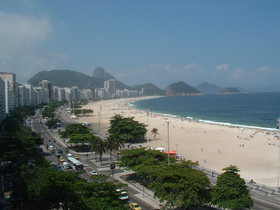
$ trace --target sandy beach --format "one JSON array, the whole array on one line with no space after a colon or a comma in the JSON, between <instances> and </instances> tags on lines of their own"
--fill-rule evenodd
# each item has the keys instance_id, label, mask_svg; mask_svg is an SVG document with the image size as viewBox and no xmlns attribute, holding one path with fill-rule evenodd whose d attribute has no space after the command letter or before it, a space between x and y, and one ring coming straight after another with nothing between
<instances>
[{"instance_id":1,"label":"sandy beach","mask_svg":"<svg viewBox=\"0 0 280 210\"><path fill-rule=\"evenodd\" d=\"M247 128L213 124L173 117L163 115L134 109L127 104L136 100L148 99L153 97L146 97L144 98L136 98L107 100L95 102L88 104L82 108L91 109L95 112L90 116L79 118L79 122L92 122L95 130L107 133L110 118L116 114L133 117L138 121L147 124L148 131L146 137L151 140L144 146L155 148L161 146L167 148L167 120L169 123L170 150L176 150L177 154L181 155L187 160L198 161L200 165L206 168L215 170L222 173L222 169L232 164L239 167L241 176L247 180L253 179L256 183L277 187L279 155L278 140L275 136L275 131ZM151 133L152 128L158 128L159 134L155 139Z\"/></svg>"}]
</instances>

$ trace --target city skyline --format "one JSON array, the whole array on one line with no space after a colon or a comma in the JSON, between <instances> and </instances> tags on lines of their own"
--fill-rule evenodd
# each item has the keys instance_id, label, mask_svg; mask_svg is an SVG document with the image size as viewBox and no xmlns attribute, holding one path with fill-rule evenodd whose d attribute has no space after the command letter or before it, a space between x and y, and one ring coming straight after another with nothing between
<instances>
[{"instance_id":1,"label":"city skyline","mask_svg":"<svg viewBox=\"0 0 280 210\"><path fill-rule=\"evenodd\" d=\"M151 82L163 89L173 82L181 80L195 86L204 81L225 87L240 87L255 91L262 90L279 90L280 62L278 58L280 39L279 9L280 1L236 1L232 2L222 1L152 1L131 2L122 0L118 2L114 1L99 2L95 1L86 1L81 4L74 1L36 1L30 0L9 2L0 0L1 4L0 15L0 65L1 71L12 72L16 73L19 82L25 82L39 71L57 69L69 69L92 75L92 70L97 66L102 66L119 80L129 85Z\"/></svg>"}]
</instances>

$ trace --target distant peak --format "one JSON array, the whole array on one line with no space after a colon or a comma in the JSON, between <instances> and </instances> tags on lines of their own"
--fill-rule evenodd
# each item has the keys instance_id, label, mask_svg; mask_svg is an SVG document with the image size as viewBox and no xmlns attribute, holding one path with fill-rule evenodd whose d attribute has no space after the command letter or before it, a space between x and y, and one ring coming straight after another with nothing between
<instances>
[{"instance_id":1,"label":"distant peak","mask_svg":"<svg viewBox=\"0 0 280 210\"><path fill-rule=\"evenodd\" d=\"M96 67L93 71L93 77L104 80L112 79L116 79L102 67Z\"/></svg>"}]
</instances>

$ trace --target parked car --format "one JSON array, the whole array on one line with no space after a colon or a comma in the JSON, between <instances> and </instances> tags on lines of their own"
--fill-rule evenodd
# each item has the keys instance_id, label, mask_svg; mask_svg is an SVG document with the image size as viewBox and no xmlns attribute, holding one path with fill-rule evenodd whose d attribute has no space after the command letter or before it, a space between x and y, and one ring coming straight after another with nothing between
<instances>
[{"instance_id":1,"label":"parked car","mask_svg":"<svg viewBox=\"0 0 280 210\"><path fill-rule=\"evenodd\" d=\"M139 203L130 203L129 206L130 209L133 210L142 210L142 208L137 204Z\"/></svg>"},{"instance_id":2,"label":"parked car","mask_svg":"<svg viewBox=\"0 0 280 210\"><path fill-rule=\"evenodd\" d=\"M122 188L118 188L116 191L119 195L119 199L125 201L129 200L128 193L127 191Z\"/></svg>"},{"instance_id":3,"label":"parked car","mask_svg":"<svg viewBox=\"0 0 280 210\"><path fill-rule=\"evenodd\" d=\"M91 170L89 173L92 175L98 175L98 174L95 170Z\"/></svg>"}]
</instances>

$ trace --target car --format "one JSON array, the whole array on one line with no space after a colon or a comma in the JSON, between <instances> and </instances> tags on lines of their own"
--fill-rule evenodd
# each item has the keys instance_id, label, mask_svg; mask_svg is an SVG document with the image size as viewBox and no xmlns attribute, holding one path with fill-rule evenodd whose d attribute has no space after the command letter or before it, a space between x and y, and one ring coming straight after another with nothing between
<instances>
[{"instance_id":1,"label":"car","mask_svg":"<svg viewBox=\"0 0 280 210\"><path fill-rule=\"evenodd\" d=\"M125 201L129 200L128 193L127 191L121 188L117 188L119 189L116 189L117 194L118 192L119 198L119 199Z\"/></svg>"},{"instance_id":2,"label":"car","mask_svg":"<svg viewBox=\"0 0 280 210\"><path fill-rule=\"evenodd\" d=\"M98 174L95 170L91 170L89 173L92 175L98 175Z\"/></svg>"},{"instance_id":3,"label":"car","mask_svg":"<svg viewBox=\"0 0 280 210\"><path fill-rule=\"evenodd\" d=\"M81 158L77 155L75 155L74 157L75 159L79 159Z\"/></svg>"},{"instance_id":4,"label":"car","mask_svg":"<svg viewBox=\"0 0 280 210\"><path fill-rule=\"evenodd\" d=\"M67 153L67 157L72 157L74 156L70 153Z\"/></svg>"},{"instance_id":5,"label":"car","mask_svg":"<svg viewBox=\"0 0 280 210\"><path fill-rule=\"evenodd\" d=\"M62 157L60 157L59 161L61 162L65 162L65 159Z\"/></svg>"},{"instance_id":6,"label":"car","mask_svg":"<svg viewBox=\"0 0 280 210\"><path fill-rule=\"evenodd\" d=\"M129 206L130 209L133 210L142 210L142 208L137 204L139 203L130 203Z\"/></svg>"}]
</instances>

